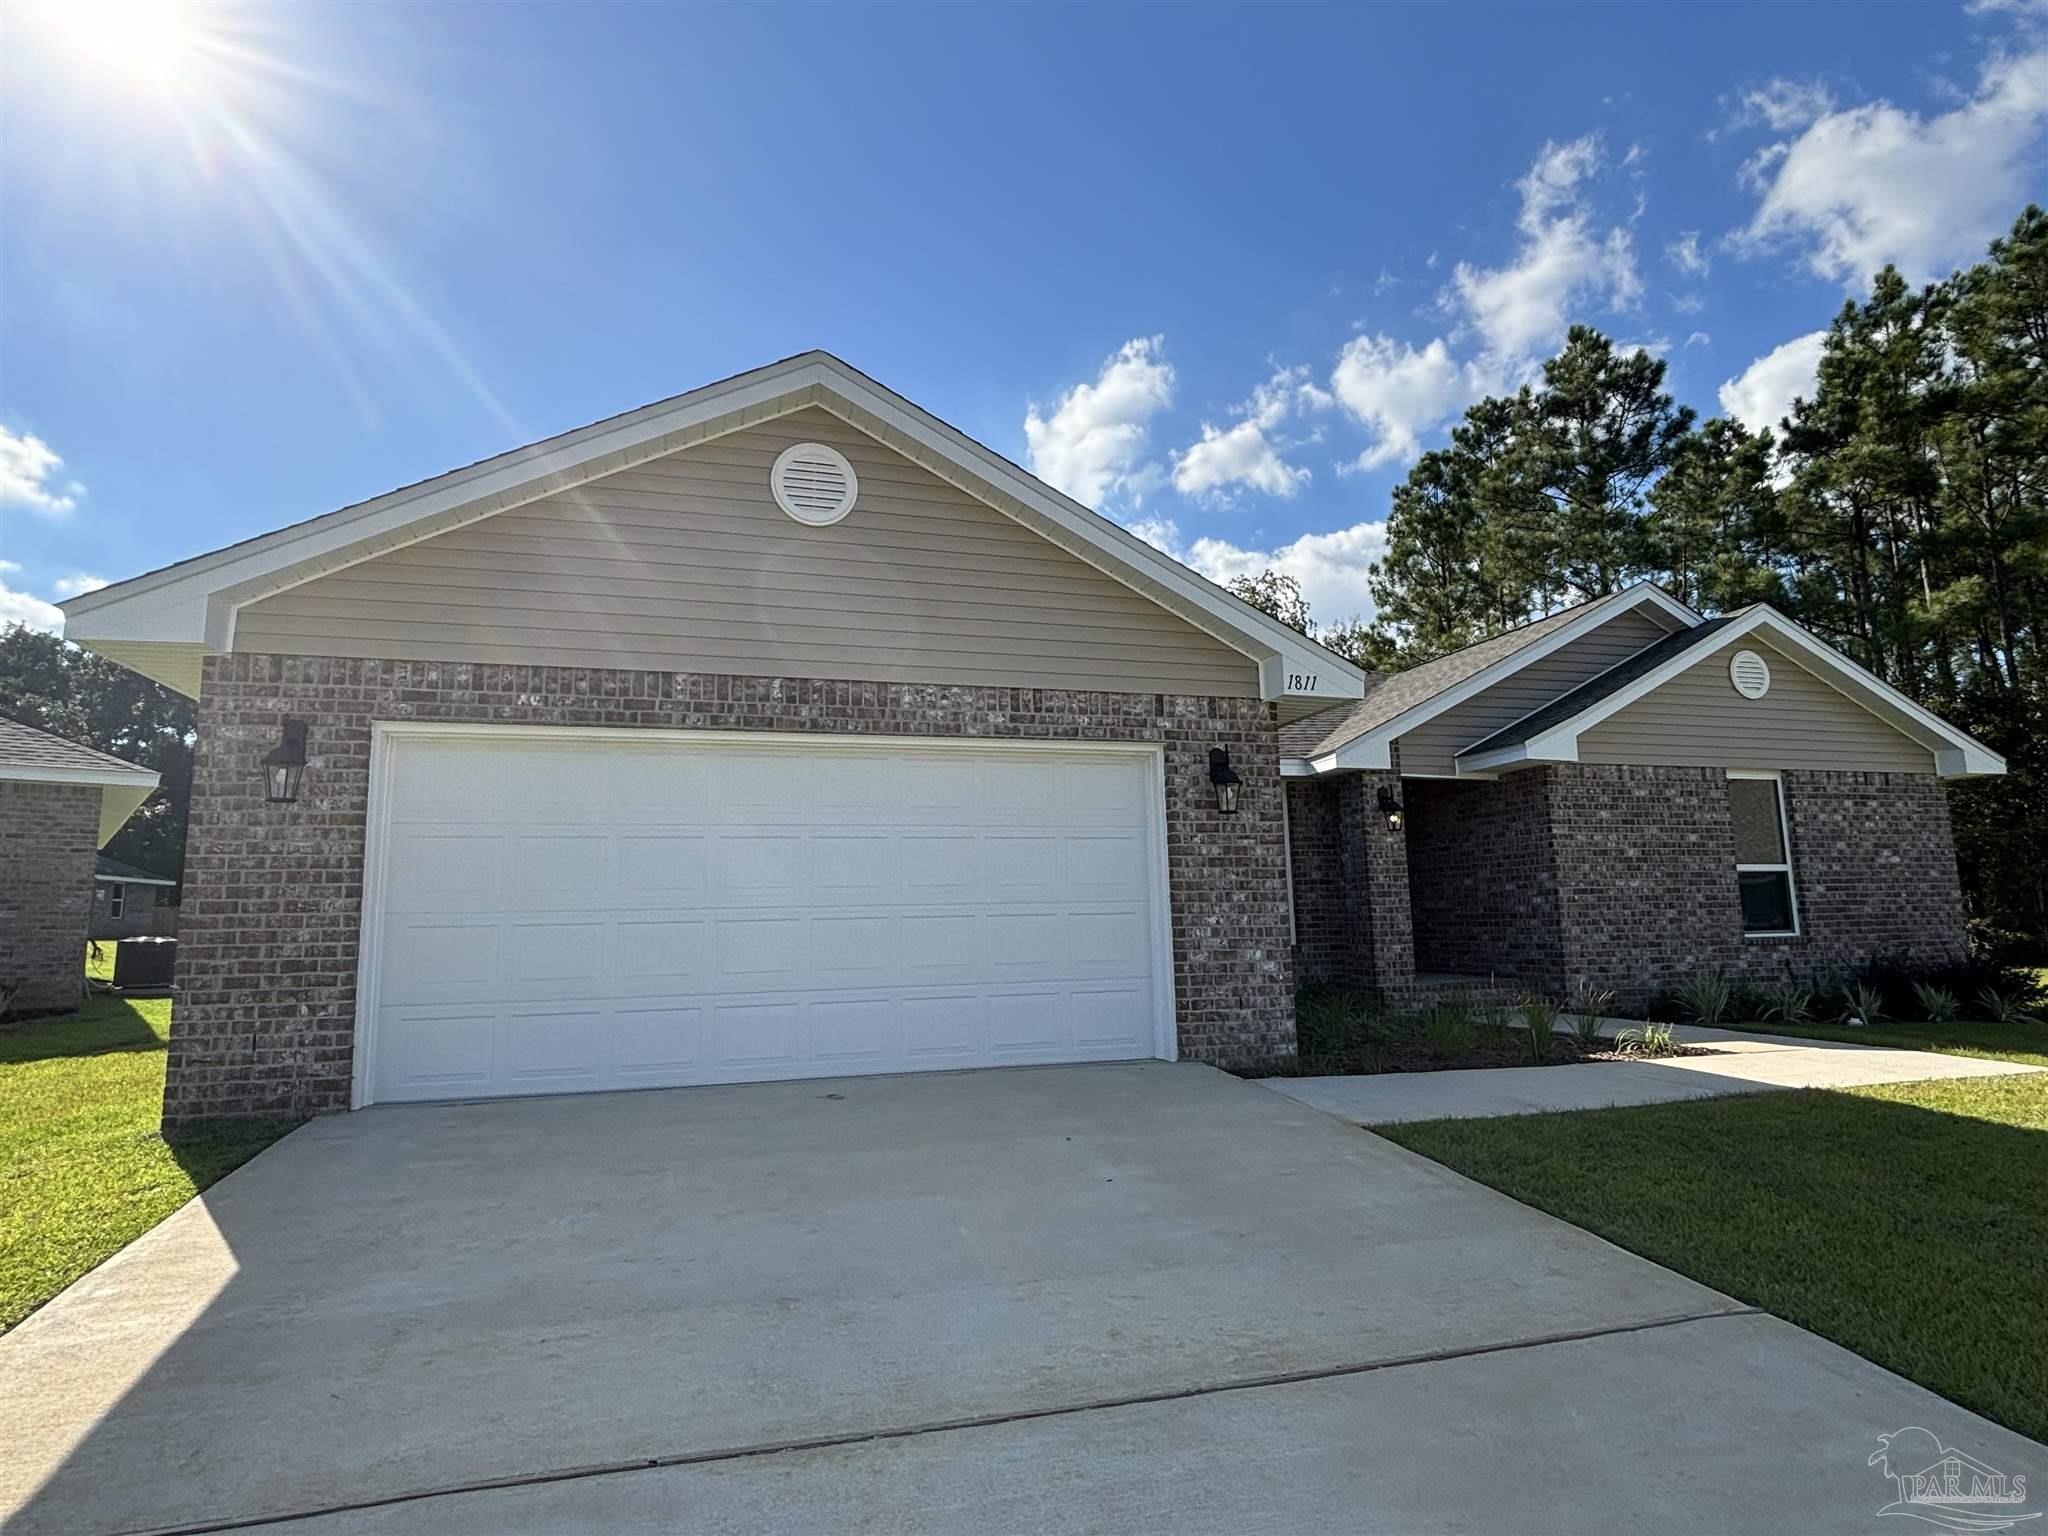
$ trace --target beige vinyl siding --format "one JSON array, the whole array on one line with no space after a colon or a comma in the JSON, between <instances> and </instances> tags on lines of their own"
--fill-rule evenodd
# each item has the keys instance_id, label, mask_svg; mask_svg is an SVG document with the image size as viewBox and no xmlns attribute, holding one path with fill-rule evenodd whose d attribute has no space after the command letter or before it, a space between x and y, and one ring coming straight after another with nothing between
<instances>
[{"instance_id":1,"label":"beige vinyl siding","mask_svg":"<svg viewBox=\"0 0 2048 1536\"><path fill-rule=\"evenodd\" d=\"M1257 696L1257 671L1252 661L821 409L810 408L400 549L245 607L237 615L235 649L259 652L783 675L860 680ZM769 493L769 468L783 448L802 441L829 442L852 461L861 483L853 512L831 527L805 527L782 512Z\"/></svg>"},{"instance_id":2,"label":"beige vinyl siding","mask_svg":"<svg viewBox=\"0 0 2048 1536\"><path fill-rule=\"evenodd\" d=\"M1751 635L1728 644L1580 736L1579 760L1586 763L1778 769L1935 772L1932 753L1794 662L1782 652ZM1771 686L1763 698L1749 701L1736 692L1727 672L1731 655L1744 648L1761 653L1771 670Z\"/></svg>"},{"instance_id":3,"label":"beige vinyl siding","mask_svg":"<svg viewBox=\"0 0 2048 1536\"><path fill-rule=\"evenodd\" d=\"M1455 754L1525 716L1664 637L1670 630L1641 607L1625 611L1585 636L1530 664L1477 695L1398 738L1401 771L1416 775L1455 775Z\"/></svg>"}]
</instances>

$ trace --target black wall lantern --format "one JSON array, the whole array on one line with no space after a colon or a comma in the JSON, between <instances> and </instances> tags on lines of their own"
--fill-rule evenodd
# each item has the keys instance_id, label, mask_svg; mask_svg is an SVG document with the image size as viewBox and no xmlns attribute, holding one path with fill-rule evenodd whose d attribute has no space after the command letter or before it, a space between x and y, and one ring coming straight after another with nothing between
<instances>
[{"instance_id":1,"label":"black wall lantern","mask_svg":"<svg viewBox=\"0 0 2048 1536\"><path fill-rule=\"evenodd\" d=\"M1230 765L1228 748L1216 747L1209 751L1209 776L1216 795L1218 810L1225 815L1236 812L1241 779Z\"/></svg>"},{"instance_id":2,"label":"black wall lantern","mask_svg":"<svg viewBox=\"0 0 2048 1536\"><path fill-rule=\"evenodd\" d=\"M307 759L307 723L287 716L282 721L282 741L263 760L267 801L277 803L298 801Z\"/></svg>"},{"instance_id":3,"label":"black wall lantern","mask_svg":"<svg viewBox=\"0 0 2048 1536\"><path fill-rule=\"evenodd\" d=\"M1381 785L1377 792L1377 807L1385 815L1389 829L1397 834L1404 828L1404 813L1402 804L1389 786Z\"/></svg>"}]
</instances>

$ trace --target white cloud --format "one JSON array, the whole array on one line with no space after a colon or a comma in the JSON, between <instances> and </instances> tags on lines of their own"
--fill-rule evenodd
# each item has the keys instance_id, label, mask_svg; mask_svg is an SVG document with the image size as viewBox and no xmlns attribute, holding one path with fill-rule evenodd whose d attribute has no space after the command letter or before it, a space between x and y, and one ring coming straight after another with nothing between
<instances>
[{"instance_id":1,"label":"white cloud","mask_svg":"<svg viewBox=\"0 0 2048 1536\"><path fill-rule=\"evenodd\" d=\"M1796 137L1767 145L1745 166L1745 183L1761 195L1757 212L1739 239L1748 250L1785 244L1803 248L1807 266L1817 275L1859 288L1888 261L1914 282L1932 279L1979 255L2025 200L2040 165L2042 129L2048 118L2048 48L2023 55L1994 58L1984 69L1975 94L1950 112L1925 118L1882 101L1812 114ZM1795 113L1780 116L1786 129L1801 122Z\"/></svg>"},{"instance_id":2,"label":"white cloud","mask_svg":"<svg viewBox=\"0 0 2048 1536\"><path fill-rule=\"evenodd\" d=\"M1813 397L1826 332L1822 330L1799 336L1755 360L1742 374L1721 384L1717 395L1723 411L1753 431L1776 430L1781 419L1789 413L1796 397Z\"/></svg>"},{"instance_id":3,"label":"white cloud","mask_svg":"<svg viewBox=\"0 0 2048 1536\"><path fill-rule=\"evenodd\" d=\"M1689 349L1696 345L1705 346L1711 346L1712 340L1710 333L1696 330L1689 334L1683 345L1683 349Z\"/></svg>"},{"instance_id":4,"label":"white cloud","mask_svg":"<svg viewBox=\"0 0 2048 1536\"><path fill-rule=\"evenodd\" d=\"M75 573L70 576L60 578L53 583L53 589L60 598L68 598L105 587L108 583L104 578L83 573Z\"/></svg>"},{"instance_id":5,"label":"white cloud","mask_svg":"<svg viewBox=\"0 0 2048 1536\"><path fill-rule=\"evenodd\" d=\"M1832 93L1822 82L1775 78L1764 85L1746 92L1740 98L1729 127L1740 128L1761 124L1776 132L1787 132L1802 128L1833 111L1836 103Z\"/></svg>"},{"instance_id":6,"label":"white cloud","mask_svg":"<svg viewBox=\"0 0 2048 1536\"><path fill-rule=\"evenodd\" d=\"M1497 372L1510 371L1560 338L1576 311L1592 300L1605 299L1610 310L1627 310L1639 302L1643 290L1627 229L1616 226L1602 235L1596 230L1581 187L1602 165L1598 134L1563 144L1546 142L1520 184L1522 207L1517 223L1522 243L1513 262L1491 270L1460 262L1452 273L1455 296L1466 318L1478 331Z\"/></svg>"},{"instance_id":7,"label":"white cloud","mask_svg":"<svg viewBox=\"0 0 2048 1536\"><path fill-rule=\"evenodd\" d=\"M1150 420L1172 402L1175 380L1174 369L1164 358L1164 338L1133 338L1105 362L1095 382L1073 385L1049 415L1042 415L1036 403L1028 407L1024 425L1031 471L1080 502L1097 507L1114 500L1136 505L1164 476L1159 466L1147 459Z\"/></svg>"},{"instance_id":8,"label":"white cloud","mask_svg":"<svg viewBox=\"0 0 2048 1536\"><path fill-rule=\"evenodd\" d=\"M1275 432L1296 412L1328 408L1333 398L1313 382L1306 367L1279 369L1233 412L1240 418L1234 425L1221 429L1206 421L1201 424L1201 438L1176 460L1172 475L1174 487L1184 495L1211 501L1227 500L1232 488L1241 487L1284 498L1297 494L1312 479L1309 469L1288 464L1282 455L1290 443L1275 440Z\"/></svg>"},{"instance_id":9,"label":"white cloud","mask_svg":"<svg viewBox=\"0 0 2048 1536\"><path fill-rule=\"evenodd\" d=\"M33 434L20 434L0 424L0 505L19 505L45 515L60 516L73 510L83 488L74 481L60 487L56 482L64 460Z\"/></svg>"},{"instance_id":10,"label":"white cloud","mask_svg":"<svg viewBox=\"0 0 2048 1536\"><path fill-rule=\"evenodd\" d=\"M29 593L16 590L0 579L0 628L20 623L32 629L55 633L61 633L63 616L57 607Z\"/></svg>"},{"instance_id":11,"label":"white cloud","mask_svg":"<svg viewBox=\"0 0 2048 1536\"><path fill-rule=\"evenodd\" d=\"M1386 552L1386 526L1383 521L1365 522L1326 533L1311 533L1271 549L1246 548L1222 539L1201 538L1184 545L1177 525L1169 520L1153 518L1132 524L1130 530L1219 583L1271 569L1296 579L1318 624L1329 624L1355 617L1370 618L1374 611L1367 585L1368 567Z\"/></svg>"},{"instance_id":12,"label":"white cloud","mask_svg":"<svg viewBox=\"0 0 2048 1536\"><path fill-rule=\"evenodd\" d=\"M1711 270L1711 260L1702 248L1699 231L1686 231L1678 239L1666 245L1666 258L1687 277L1705 277Z\"/></svg>"},{"instance_id":13,"label":"white cloud","mask_svg":"<svg viewBox=\"0 0 2048 1536\"><path fill-rule=\"evenodd\" d=\"M1449 420L1484 392L1468 370L1455 360L1442 337L1419 349L1384 335L1360 335L1345 346L1330 380L1337 401L1376 436L1350 467L1365 470L1413 459L1420 451L1420 434Z\"/></svg>"}]
</instances>

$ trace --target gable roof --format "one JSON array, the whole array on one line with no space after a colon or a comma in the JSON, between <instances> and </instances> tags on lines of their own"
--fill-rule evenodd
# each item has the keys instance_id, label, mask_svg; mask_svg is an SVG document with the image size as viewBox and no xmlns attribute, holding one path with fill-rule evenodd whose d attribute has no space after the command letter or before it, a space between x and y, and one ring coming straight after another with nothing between
<instances>
[{"instance_id":1,"label":"gable roof","mask_svg":"<svg viewBox=\"0 0 2048 1536\"><path fill-rule=\"evenodd\" d=\"M128 884L137 884L168 887L177 884L172 880L100 853L95 858L95 879L102 882Z\"/></svg>"},{"instance_id":2,"label":"gable roof","mask_svg":"<svg viewBox=\"0 0 2048 1536\"><path fill-rule=\"evenodd\" d=\"M236 612L243 606L376 556L734 431L814 406L821 407L1256 662L1263 693L1288 715L1363 695L1365 677L1358 668L1223 589L828 353L811 351L72 599L63 605L67 638L196 698L204 656L232 651Z\"/></svg>"},{"instance_id":3,"label":"gable roof","mask_svg":"<svg viewBox=\"0 0 2048 1536\"><path fill-rule=\"evenodd\" d=\"M1939 775L1946 778L2002 775L2007 770L2004 758L1944 721L1768 605L1758 603L1659 642L1457 755L1460 772L1488 773L1532 763L1577 761L1579 736L1715 652L1748 634L1762 637L1828 685L1933 753Z\"/></svg>"},{"instance_id":4,"label":"gable roof","mask_svg":"<svg viewBox=\"0 0 2048 1536\"><path fill-rule=\"evenodd\" d=\"M1311 772L1391 766L1390 745L1395 738L1626 612L1648 606L1689 629L1702 622L1699 615L1652 583L1644 582L1525 624L1398 673L1369 675L1367 691L1358 703L1325 710L1280 730L1281 758L1303 761Z\"/></svg>"},{"instance_id":5,"label":"gable roof","mask_svg":"<svg viewBox=\"0 0 2048 1536\"><path fill-rule=\"evenodd\" d=\"M158 785L159 774L93 748L83 746L0 715L0 780L97 787L102 791L98 840L103 846Z\"/></svg>"}]
</instances>

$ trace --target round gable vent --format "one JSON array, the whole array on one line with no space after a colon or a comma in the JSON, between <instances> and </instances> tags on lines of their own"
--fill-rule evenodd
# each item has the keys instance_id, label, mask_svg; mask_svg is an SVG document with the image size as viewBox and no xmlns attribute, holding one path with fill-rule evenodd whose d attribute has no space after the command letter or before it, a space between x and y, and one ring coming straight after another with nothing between
<instances>
[{"instance_id":1,"label":"round gable vent","mask_svg":"<svg viewBox=\"0 0 2048 1536\"><path fill-rule=\"evenodd\" d=\"M1762 656L1753 650L1744 649L1734 654L1730 661L1729 672L1732 685L1739 694L1748 699L1760 699L1768 692L1771 684L1770 669Z\"/></svg>"},{"instance_id":2,"label":"round gable vent","mask_svg":"<svg viewBox=\"0 0 2048 1536\"><path fill-rule=\"evenodd\" d=\"M785 449L774 462L770 475L772 495L783 511L797 521L813 526L825 526L839 521L852 510L858 491L857 477L849 461L835 449L819 443L801 443Z\"/></svg>"}]
</instances>

